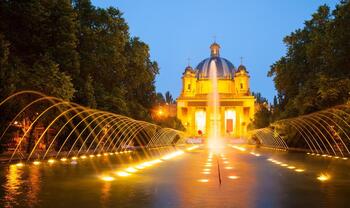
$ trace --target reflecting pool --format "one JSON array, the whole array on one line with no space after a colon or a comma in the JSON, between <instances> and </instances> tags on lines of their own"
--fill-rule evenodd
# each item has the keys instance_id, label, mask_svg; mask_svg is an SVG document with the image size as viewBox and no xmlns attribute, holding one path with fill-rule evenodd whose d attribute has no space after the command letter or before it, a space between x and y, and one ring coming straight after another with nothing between
<instances>
[{"instance_id":1,"label":"reflecting pool","mask_svg":"<svg viewBox=\"0 0 350 208\"><path fill-rule=\"evenodd\" d=\"M43 162L39 165L27 164L23 166L9 165L2 165L0 169L1 180L0 199L0 207L347 207L348 199L350 192L350 169L349 161L319 156L314 156L303 153L295 153L281 152L263 149L255 149L247 147L244 151L229 147L222 150L220 154L212 154L205 147L191 150L167 159L162 159L162 155L168 154L178 150L172 149L167 149L160 153L148 157L134 153L119 155L112 155L97 157L78 158L76 162L68 161ZM323 181L317 179L321 173L330 175L329 180ZM162 161L139 166L145 162L158 159ZM109 176L114 180L103 180L101 176ZM125 176L117 175L120 170L128 174Z\"/></svg>"}]
</instances>

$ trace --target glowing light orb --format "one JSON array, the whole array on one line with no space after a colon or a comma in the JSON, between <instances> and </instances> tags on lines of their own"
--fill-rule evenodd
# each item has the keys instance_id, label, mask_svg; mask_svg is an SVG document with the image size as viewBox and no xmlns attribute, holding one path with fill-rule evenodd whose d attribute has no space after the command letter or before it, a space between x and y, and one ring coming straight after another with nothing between
<instances>
[{"instance_id":1,"label":"glowing light orb","mask_svg":"<svg viewBox=\"0 0 350 208\"><path fill-rule=\"evenodd\" d=\"M136 168L139 169L144 169L146 167L144 166L141 164L142 165L137 165Z\"/></svg>"},{"instance_id":2,"label":"glowing light orb","mask_svg":"<svg viewBox=\"0 0 350 208\"><path fill-rule=\"evenodd\" d=\"M89 155L90 158L96 157L93 155Z\"/></svg>"},{"instance_id":3,"label":"glowing light orb","mask_svg":"<svg viewBox=\"0 0 350 208\"><path fill-rule=\"evenodd\" d=\"M88 158L84 155L81 156L82 159L85 159Z\"/></svg>"},{"instance_id":4,"label":"glowing light orb","mask_svg":"<svg viewBox=\"0 0 350 208\"><path fill-rule=\"evenodd\" d=\"M208 171L205 171L201 173L208 175L211 173Z\"/></svg>"},{"instance_id":5,"label":"glowing light orb","mask_svg":"<svg viewBox=\"0 0 350 208\"><path fill-rule=\"evenodd\" d=\"M48 163L52 164L56 161L54 159L50 159L49 158Z\"/></svg>"},{"instance_id":6,"label":"glowing light orb","mask_svg":"<svg viewBox=\"0 0 350 208\"><path fill-rule=\"evenodd\" d=\"M230 166L226 166L228 167L226 167L224 168L229 170L234 168Z\"/></svg>"},{"instance_id":7,"label":"glowing light orb","mask_svg":"<svg viewBox=\"0 0 350 208\"><path fill-rule=\"evenodd\" d=\"M100 178L104 181L108 181L107 182L115 180L115 178L110 176L103 176Z\"/></svg>"},{"instance_id":8,"label":"glowing light orb","mask_svg":"<svg viewBox=\"0 0 350 208\"><path fill-rule=\"evenodd\" d=\"M133 173L137 172L137 169L133 168L134 167L130 167L126 169L124 169L128 172Z\"/></svg>"},{"instance_id":9,"label":"glowing light orb","mask_svg":"<svg viewBox=\"0 0 350 208\"><path fill-rule=\"evenodd\" d=\"M24 165L24 164L20 162L15 165L18 167L23 167Z\"/></svg>"},{"instance_id":10,"label":"glowing light orb","mask_svg":"<svg viewBox=\"0 0 350 208\"><path fill-rule=\"evenodd\" d=\"M70 158L73 160L77 160L79 158L75 157Z\"/></svg>"},{"instance_id":11,"label":"glowing light orb","mask_svg":"<svg viewBox=\"0 0 350 208\"><path fill-rule=\"evenodd\" d=\"M34 165L38 165L42 162L38 161L34 161L33 163Z\"/></svg>"},{"instance_id":12,"label":"glowing light orb","mask_svg":"<svg viewBox=\"0 0 350 208\"><path fill-rule=\"evenodd\" d=\"M306 170L302 169L295 169L296 172L304 172Z\"/></svg>"},{"instance_id":13,"label":"glowing light orb","mask_svg":"<svg viewBox=\"0 0 350 208\"><path fill-rule=\"evenodd\" d=\"M67 158L64 157L64 158L59 159L63 162L67 161Z\"/></svg>"},{"instance_id":14,"label":"glowing light orb","mask_svg":"<svg viewBox=\"0 0 350 208\"><path fill-rule=\"evenodd\" d=\"M130 176L130 174L126 172L122 171L118 171L117 173L116 171L116 175L117 175L121 177L125 177Z\"/></svg>"},{"instance_id":15,"label":"glowing light orb","mask_svg":"<svg viewBox=\"0 0 350 208\"><path fill-rule=\"evenodd\" d=\"M330 175L322 173L316 178L321 181L326 181L330 179Z\"/></svg>"},{"instance_id":16,"label":"glowing light orb","mask_svg":"<svg viewBox=\"0 0 350 208\"><path fill-rule=\"evenodd\" d=\"M286 168L291 169L295 169L295 166L289 166Z\"/></svg>"},{"instance_id":17,"label":"glowing light orb","mask_svg":"<svg viewBox=\"0 0 350 208\"><path fill-rule=\"evenodd\" d=\"M228 177L228 178L234 180L234 179L238 179L240 177L233 175L229 176Z\"/></svg>"},{"instance_id":18,"label":"glowing light orb","mask_svg":"<svg viewBox=\"0 0 350 208\"><path fill-rule=\"evenodd\" d=\"M205 183L209 182L209 180L207 179L199 179L198 182Z\"/></svg>"},{"instance_id":19,"label":"glowing light orb","mask_svg":"<svg viewBox=\"0 0 350 208\"><path fill-rule=\"evenodd\" d=\"M101 157L101 154L98 154L95 156L100 157Z\"/></svg>"}]
</instances>

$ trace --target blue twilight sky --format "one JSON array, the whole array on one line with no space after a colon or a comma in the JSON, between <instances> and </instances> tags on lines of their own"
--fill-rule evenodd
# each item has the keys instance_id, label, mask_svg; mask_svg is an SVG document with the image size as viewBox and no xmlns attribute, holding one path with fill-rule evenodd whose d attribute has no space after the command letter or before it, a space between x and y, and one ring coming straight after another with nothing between
<instances>
[{"instance_id":1,"label":"blue twilight sky","mask_svg":"<svg viewBox=\"0 0 350 208\"><path fill-rule=\"evenodd\" d=\"M260 92L272 102L273 97L276 93L272 79L266 76L270 66L284 54L286 49L283 43L283 37L295 30L302 27L305 20L309 19L320 5L327 4L333 9L339 0L216 0L131 0L92 0L94 5L100 7L117 7L122 11L129 26L131 35L139 37L150 46L152 59L158 62L160 69L160 73L157 77L156 82L157 91L164 92L168 90L172 93L174 98L179 96L181 88L181 77L190 57L190 66L195 67L202 60L210 55L209 47L215 36L217 41L221 46L220 55L230 60L237 68L240 63L240 57L243 56L243 63L251 74L251 91Z\"/></svg>"}]
</instances>

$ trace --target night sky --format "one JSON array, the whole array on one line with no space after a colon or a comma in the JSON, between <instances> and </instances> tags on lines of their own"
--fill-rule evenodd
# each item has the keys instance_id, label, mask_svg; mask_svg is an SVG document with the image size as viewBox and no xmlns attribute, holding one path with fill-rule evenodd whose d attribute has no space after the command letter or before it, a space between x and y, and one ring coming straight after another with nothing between
<instances>
[{"instance_id":1,"label":"night sky","mask_svg":"<svg viewBox=\"0 0 350 208\"><path fill-rule=\"evenodd\" d=\"M240 57L243 57L243 63L251 74L251 91L259 92L271 102L276 92L271 78L267 77L267 73L271 65L285 53L286 49L282 38L301 27L306 19L307 21L320 5L327 4L333 9L339 1L333 0L263 0L252 0L248 1L228 0L178 0L174 1L158 0L92 0L94 5L100 7L114 6L120 9L130 28L131 35L139 37L150 46L152 59L158 62L161 73L157 76L156 85L158 92L170 91L176 99L181 91L181 76L190 58L190 66L195 67L202 60L210 56L209 46L215 39L221 46L221 56L228 59L238 68L240 61Z\"/></svg>"}]
</instances>

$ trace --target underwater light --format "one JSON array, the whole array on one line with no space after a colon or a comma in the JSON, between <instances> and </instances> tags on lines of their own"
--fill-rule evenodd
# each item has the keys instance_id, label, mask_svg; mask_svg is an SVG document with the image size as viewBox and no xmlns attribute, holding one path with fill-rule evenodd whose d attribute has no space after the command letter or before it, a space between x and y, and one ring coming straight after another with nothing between
<instances>
[{"instance_id":1,"label":"underwater light","mask_svg":"<svg viewBox=\"0 0 350 208\"><path fill-rule=\"evenodd\" d=\"M122 171L118 171L117 173L116 171L116 175L120 176L121 177L131 176L130 175L130 174L126 172Z\"/></svg>"},{"instance_id":2,"label":"underwater light","mask_svg":"<svg viewBox=\"0 0 350 208\"><path fill-rule=\"evenodd\" d=\"M330 179L330 175L322 173L316 178L321 181L326 181Z\"/></svg>"},{"instance_id":3,"label":"underwater light","mask_svg":"<svg viewBox=\"0 0 350 208\"><path fill-rule=\"evenodd\" d=\"M107 182L115 180L115 178L110 176L103 176L100 178L104 181L108 181Z\"/></svg>"},{"instance_id":4,"label":"underwater light","mask_svg":"<svg viewBox=\"0 0 350 208\"><path fill-rule=\"evenodd\" d=\"M24 164L20 162L15 165L18 167L23 167L24 165Z\"/></svg>"},{"instance_id":5,"label":"underwater light","mask_svg":"<svg viewBox=\"0 0 350 208\"><path fill-rule=\"evenodd\" d=\"M38 165L42 162L38 161L34 161L33 163L34 165Z\"/></svg>"},{"instance_id":6,"label":"underwater light","mask_svg":"<svg viewBox=\"0 0 350 208\"><path fill-rule=\"evenodd\" d=\"M137 165L136 168L139 169L144 169L146 167L144 165L140 164L141 165Z\"/></svg>"},{"instance_id":7,"label":"underwater light","mask_svg":"<svg viewBox=\"0 0 350 208\"><path fill-rule=\"evenodd\" d=\"M233 175L227 177L230 179L234 179L232 180L237 179L240 177Z\"/></svg>"},{"instance_id":8,"label":"underwater light","mask_svg":"<svg viewBox=\"0 0 350 208\"><path fill-rule=\"evenodd\" d=\"M134 167L130 167L126 169L124 169L128 172L133 173L137 172L137 169L133 168Z\"/></svg>"},{"instance_id":9,"label":"underwater light","mask_svg":"<svg viewBox=\"0 0 350 208\"><path fill-rule=\"evenodd\" d=\"M51 164L55 162L55 160L53 159L49 159L48 162L49 163Z\"/></svg>"}]
</instances>

